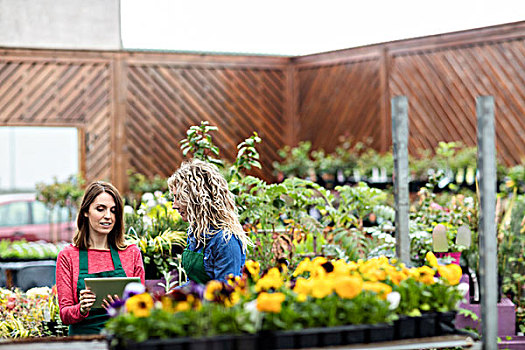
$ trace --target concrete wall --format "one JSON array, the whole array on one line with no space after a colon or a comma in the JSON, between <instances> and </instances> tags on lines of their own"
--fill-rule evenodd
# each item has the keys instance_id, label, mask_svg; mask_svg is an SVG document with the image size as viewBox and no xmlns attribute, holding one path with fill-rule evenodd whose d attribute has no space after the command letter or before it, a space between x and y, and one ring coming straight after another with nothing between
<instances>
[{"instance_id":1,"label":"concrete wall","mask_svg":"<svg viewBox=\"0 0 525 350\"><path fill-rule=\"evenodd\" d=\"M7 47L36 48L65 49L90 49L117 50L121 48L120 21L120 0L0 0L0 46Z\"/></svg>"}]
</instances>

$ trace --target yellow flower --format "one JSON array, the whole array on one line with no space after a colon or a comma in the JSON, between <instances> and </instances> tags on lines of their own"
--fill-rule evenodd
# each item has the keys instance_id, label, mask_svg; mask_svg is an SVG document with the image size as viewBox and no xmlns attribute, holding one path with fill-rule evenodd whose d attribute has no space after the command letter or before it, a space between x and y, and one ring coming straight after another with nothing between
<instances>
[{"instance_id":1,"label":"yellow flower","mask_svg":"<svg viewBox=\"0 0 525 350\"><path fill-rule=\"evenodd\" d=\"M326 278L327 274L327 273L324 267L320 265L313 265L311 271L311 278L316 279L322 279Z\"/></svg>"},{"instance_id":2,"label":"yellow flower","mask_svg":"<svg viewBox=\"0 0 525 350\"><path fill-rule=\"evenodd\" d=\"M392 292L392 287L388 285L381 282L368 282L368 281L363 283L363 289L365 290L372 291L378 294L382 299L386 299L387 295Z\"/></svg>"},{"instance_id":3,"label":"yellow flower","mask_svg":"<svg viewBox=\"0 0 525 350\"><path fill-rule=\"evenodd\" d=\"M312 288L311 295L316 298L323 298L331 294L333 291L334 286L333 279L329 278L316 278L312 280Z\"/></svg>"},{"instance_id":4,"label":"yellow flower","mask_svg":"<svg viewBox=\"0 0 525 350\"><path fill-rule=\"evenodd\" d=\"M392 271L389 275L391 280L395 285L399 285L399 283L407 278L407 272L403 271Z\"/></svg>"},{"instance_id":5,"label":"yellow flower","mask_svg":"<svg viewBox=\"0 0 525 350\"><path fill-rule=\"evenodd\" d=\"M285 299L285 295L282 293L268 293L264 292L259 294L257 298L257 309L262 312L268 312L277 313L281 312L282 304Z\"/></svg>"},{"instance_id":6,"label":"yellow flower","mask_svg":"<svg viewBox=\"0 0 525 350\"><path fill-rule=\"evenodd\" d=\"M327 258L323 257L316 257L312 262L313 264L321 266L319 265L321 265L327 262L328 262Z\"/></svg>"},{"instance_id":7,"label":"yellow flower","mask_svg":"<svg viewBox=\"0 0 525 350\"><path fill-rule=\"evenodd\" d=\"M206 288L204 294L204 298L209 301L211 301L215 300L215 295L220 291L223 289L223 285L220 281L216 280L212 280L206 284Z\"/></svg>"},{"instance_id":8,"label":"yellow flower","mask_svg":"<svg viewBox=\"0 0 525 350\"><path fill-rule=\"evenodd\" d=\"M311 293L312 287L312 280L310 279L306 279L301 277L297 279L294 287L293 290L295 293L300 294L308 295Z\"/></svg>"},{"instance_id":9,"label":"yellow flower","mask_svg":"<svg viewBox=\"0 0 525 350\"><path fill-rule=\"evenodd\" d=\"M174 312L173 303L173 302L170 297L164 296L161 299L161 306L162 310L169 312Z\"/></svg>"},{"instance_id":10,"label":"yellow flower","mask_svg":"<svg viewBox=\"0 0 525 350\"><path fill-rule=\"evenodd\" d=\"M367 271L369 272L363 273L363 277L368 280L371 281L381 281L385 280L387 275L385 271L383 269L377 268L375 269L371 269Z\"/></svg>"},{"instance_id":11,"label":"yellow flower","mask_svg":"<svg viewBox=\"0 0 525 350\"><path fill-rule=\"evenodd\" d=\"M344 276L349 275L350 271L350 266L342 259L336 260L333 264L334 269L333 272L336 276Z\"/></svg>"},{"instance_id":12,"label":"yellow flower","mask_svg":"<svg viewBox=\"0 0 525 350\"><path fill-rule=\"evenodd\" d=\"M133 296L126 300L125 306L128 311L136 317L148 317L154 305L154 302L151 296L147 293L138 294Z\"/></svg>"},{"instance_id":13,"label":"yellow flower","mask_svg":"<svg viewBox=\"0 0 525 350\"><path fill-rule=\"evenodd\" d=\"M305 272L310 271L311 266L311 262L309 258L305 258L307 259L302 260L294 271L293 276L296 277L301 274Z\"/></svg>"},{"instance_id":14,"label":"yellow flower","mask_svg":"<svg viewBox=\"0 0 525 350\"><path fill-rule=\"evenodd\" d=\"M246 260L245 266L254 281L256 281L259 279L260 267L260 263L252 260L248 260L247 262Z\"/></svg>"},{"instance_id":15,"label":"yellow flower","mask_svg":"<svg viewBox=\"0 0 525 350\"><path fill-rule=\"evenodd\" d=\"M298 294L297 298L295 299L299 302L301 302L301 303L306 301L307 299L307 295L303 294Z\"/></svg>"},{"instance_id":16,"label":"yellow flower","mask_svg":"<svg viewBox=\"0 0 525 350\"><path fill-rule=\"evenodd\" d=\"M259 280L256 284L255 288L257 292L261 291L262 290L268 290L272 288L277 289L281 287L283 283L280 272L277 268L271 268L266 275L265 275L261 278Z\"/></svg>"},{"instance_id":17,"label":"yellow flower","mask_svg":"<svg viewBox=\"0 0 525 350\"><path fill-rule=\"evenodd\" d=\"M343 276L345 277L340 277L335 280L334 285L335 292L342 298L351 299L359 295L362 289L363 285L363 281L361 277L357 276Z\"/></svg>"},{"instance_id":18,"label":"yellow flower","mask_svg":"<svg viewBox=\"0 0 525 350\"><path fill-rule=\"evenodd\" d=\"M450 265L442 266L438 266L438 271L441 276L451 285L457 285L459 282L461 278L462 274L462 270L460 266L456 264L448 264Z\"/></svg>"},{"instance_id":19,"label":"yellow flower","mask_svg":"<svg viewBox=\"0 0 525 350\"><path fill-rule=\"evenodd\" d=\"M178 312L190 310L191 308L191 306L189 302L185 301L182 301L177 303L174 309L174 312Z\"/></svg>"},{"instance_id":20,"label":"yellow flower","mask_svg":"<svg viewBox=\"0 0 525 350\"><path fill-rule=\"evenodd\" d=\"M436 268L438 267L438 263L437 259L433 253L434 252L428 251L426 255L426 259L431 267Z\"/></svg>"},{"instance_id":21,"label":"yellow flower","mask_svg":"<svg viewBox=\"0 0 525 350\"><path fill-rule=\"evenodd\" d=\"M434 283L434 279L435 271L431 268L427 266L423 266L418 268L419 277L418 280L419 281L427 285L430 285Z\"/></svg>"},{"instance_id":22,"label":"yellow flower","mask_svg":"<svg viewBox=\"0 0 525 350\"><path fill-rule=\"evenodd\" d=\"M411 268L409 269L408 270L408 276L411 278L415 278L413 279L419 280L420 274L418 268Z\"/></svg>"},{"instance_id":23,"label":"yellow flower","mask_svg":"<svg viewBox=\"0 0 525 350\"><path fill-rule=\"evenodd\" d=\"M229 296L229 297L225 299L224 304L227 307L231 307L238 303L240 300L240 293L236 292L232 292Z\"/></svg>"}]
</instances>

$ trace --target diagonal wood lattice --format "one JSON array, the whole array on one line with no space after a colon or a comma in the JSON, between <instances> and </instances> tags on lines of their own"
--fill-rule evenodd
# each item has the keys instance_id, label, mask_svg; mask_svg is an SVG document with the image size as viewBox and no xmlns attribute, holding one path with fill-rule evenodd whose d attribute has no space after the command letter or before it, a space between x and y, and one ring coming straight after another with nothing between
<instances>
[{"instance_id":1,"label":"diagonal wood lattice","mask_svg":"<svg viewBox=\"0 0 525 350\"><path fill-rule=\"evenodd\" d=\"M111 103L109 62L57 61L53 59L36 60L27 58L15 57L0 59L0 125L83 126L86 139L84 170L86 177L90 179L111 179L111 149L110 134L107 132L110 128Z\"/></svg>"},{"instance_id":2,"label":"diagonal wood lattice","mask_svg":"<svg viewBox=\"0 0 525 350\"><path fill-rule=\"evenodd\" d=\"M267 178L271 176L271 163L277 156L276 152L283 144L286 125L284 118L284 75L282 71L274 69L248 69L244 68L179 66L167 64L131 64L127 71L127 119L126 131L131 142L128 145L130 166L140 172L151 176L157 173L167 177L175 170L183 159L180 149L180 141L186 137L186 130L192 125L199 125L201 121L208 121L219 128L219 132L214 134L214 141L219 147L224 157L230 161L234 160L237 154L236 145L256 131L264 141L259 147L263 169L263 175Z\"/></svg>"},{"instance_id":3,"label":"diagonal wood lattice","mask_svg":"<svg viewBox=\"0 0 525 350\"><path fill-rule=\"evenodd\" d=\"M132 168L147 175L169 176L183 159L179 144L189 127L206 120L220 128L214 139L225 158L231 161L235 158L237 144L257 130L263 141L259 148L264 171L254 173L272 181L272 162L280 159L276 151L286 144L294 145L301 140L311 140L314 146L333 151L342 135L358 142L371 140L370 146L385 152L391 147L390 97L405 94L409 101L410 134L409 145L412 153L418 148L433 148L441 141L461 141L468 145L475 145L475 96L493 95L496 102L496 131L498 156L506 165L518 164L525 156L525 21L498 26L299 57L181 54L175 53L0 49L0 126L74 126L80 129L80 168L88 180L105 179L114 182L119 188L126 189L126 170Z\"/></svg>"}]
</instances>

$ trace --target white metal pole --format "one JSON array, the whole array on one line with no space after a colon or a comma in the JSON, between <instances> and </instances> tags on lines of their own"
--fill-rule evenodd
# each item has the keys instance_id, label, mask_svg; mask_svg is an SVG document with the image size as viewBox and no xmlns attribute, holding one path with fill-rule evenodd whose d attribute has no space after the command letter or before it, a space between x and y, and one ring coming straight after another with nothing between
<instances>
[{"instance_id":1,"label":"white metal pole","mask_svg":"<svg viewBox=\"0 0 525 350\"><path fill-rule=\"evenodd\" d=\"M483 350L497 350L498 319L497 304L498 279L497 274L497 237L495 220L496 200L496 186L497 182L496 165L495 127L494 122L494 98L490 96L479 96L476 100L476 111L478 123L477 131L479 180L480 202L479 236L481 297L481 313Z\"/></svg>"},{"instance_id":2,"label":"white metal pole","mask_svg":"<svg viewBox=\"0 0 525 350\"><path fill-rule=\"evenodd\" d=\"M396 241L396 253L399 260L407 264L410 262L409 214L409 191L408 184L409 180L408 157L408 138L409 132L408 109L408 101L406 96L397 96L392 99L391 104L393 149L394 163L394 188L396 215L395 219Z\"/></svg>"}]
</instances>

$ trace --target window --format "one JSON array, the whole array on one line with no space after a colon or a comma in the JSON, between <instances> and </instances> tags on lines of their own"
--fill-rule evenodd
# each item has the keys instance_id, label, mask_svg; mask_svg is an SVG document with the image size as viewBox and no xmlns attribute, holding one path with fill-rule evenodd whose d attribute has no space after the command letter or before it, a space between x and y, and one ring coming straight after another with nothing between
<instances>
[{"instance_id":1,"label":"window","mask_svg":"<svg viewBox=\"0 0 525 350\"><path fill-rule=\"evenodd\" d=\"M2 127L0 129L0 192L33 192L37 182L51 183L55 177L60 181L64 180L71 176L79 173L79 154L78 129L70 127Z\"/></svg>"}]
</instances>

